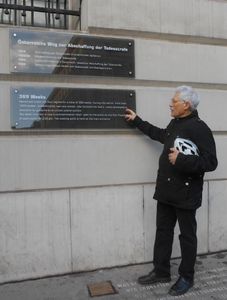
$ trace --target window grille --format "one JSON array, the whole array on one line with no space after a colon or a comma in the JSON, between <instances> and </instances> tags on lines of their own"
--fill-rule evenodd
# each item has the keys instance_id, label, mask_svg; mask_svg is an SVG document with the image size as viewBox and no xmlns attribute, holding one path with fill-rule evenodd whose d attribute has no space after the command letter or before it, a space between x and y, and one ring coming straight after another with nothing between
<instances>
[{"instance_id":1,"label":"window grille","mask_svg":"<svg viewBox=\"0 0 227 300\"><path fill-rule=\"evenodd\" d=\"M69 10L69 0L0 0L0 23L3 24L13 25L20 26L26 26L43 27L52 28L69 29L69 17L77 17L80 21L80 9L82 1L83 0L79 0L79 6L78 10Z\"/></svg>"}]
</instances>

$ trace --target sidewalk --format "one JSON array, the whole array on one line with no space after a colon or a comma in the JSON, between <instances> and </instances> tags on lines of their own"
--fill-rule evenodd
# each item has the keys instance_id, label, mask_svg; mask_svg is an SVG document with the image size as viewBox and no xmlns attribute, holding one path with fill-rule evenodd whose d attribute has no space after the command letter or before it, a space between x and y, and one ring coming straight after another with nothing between
<instances>
[{"instance_id":1,"label":"sidewalk","mask_svg":"<svg viewBox=\"0 0 227 300\"><path fill-rule=\"evenodd\" d=\"M222 299L227 299L227 252L223 252L206 256L198 256L196 266L195 285L189 292L184 295L178 297L168 296L168 290L177 278L177 268L179 263L179 259L172 260L172 282L168 283L144 286L138 285L136 281L138 276L148 273L152 269L152 264L147 264L130 266L77 274L68 275L56 277L0 285L0 300L90 300L142 300L149 300L156 299L160 300L189 299L206 300L210 299L217 300ZM110 280L117 293L113 295L97 296L91 297L88 291L87 285L89 285L106 282Z\"/></svg>"}]
</instances>

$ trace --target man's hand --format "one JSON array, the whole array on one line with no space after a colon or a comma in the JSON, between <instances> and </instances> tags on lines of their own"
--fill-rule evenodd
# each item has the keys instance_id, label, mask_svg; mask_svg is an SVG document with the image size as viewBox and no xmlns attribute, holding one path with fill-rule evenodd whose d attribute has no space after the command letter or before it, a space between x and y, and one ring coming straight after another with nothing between
<instances>
[{"instance_id":1,"label":"man's hand","mask_svg":"<svg viewBox=\"0 0 227 300\"><path fill-rule=\"evenodd\" d=\"M136 113L130 109L127 108L125 112L125 117L126 121L133 121L135 119L136 115Z\"/></svg>"},{"instance_id":2,"label":"man's hand","mask_svg":"<svg viewBox=\"0 0 227 300\"><path fill-rule=\"evenodd\" d=\"M168 155L169 160L172 165L174 165L176 161L177 157L179 153L179 151L175 148L170 148L171 153Z\"/></svg>"}]
</instances>

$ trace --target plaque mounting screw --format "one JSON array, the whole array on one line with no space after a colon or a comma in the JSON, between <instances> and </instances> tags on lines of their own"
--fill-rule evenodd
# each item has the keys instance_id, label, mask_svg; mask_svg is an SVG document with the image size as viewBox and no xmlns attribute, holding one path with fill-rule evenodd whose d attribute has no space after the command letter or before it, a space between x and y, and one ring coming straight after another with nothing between
<instances>
[{"instance_id":1,"label":"plaque mounting screw","mask_svg":"<svg viewBox=\"0 0 227 300\"><path fill-rule=\"evenodd\" d=\"M15 37L18 35L15 33L12 35Z\"/></svg>"},{"instance_id":2,"label":"plaque mounting screw","mask_svg":"<svg viewBox=\"0 0 227 300\"><path fill-rule=\"evenodd\" d=\"M129 75L132 75L132 71L129 71Z\"/></svg>"},{"instance_id":3,"label":"plaque mounting screw","mask_svg":"<svg viewBox=\"0 0 227 300\"><path fill-rule=\"evenodd\" d=\"M14 66L14 69L17 69L17 66Z\"/></svg>"},{"instance_id":4,"label":"plaque mounting screw","mask_svg":"<svg viewBox=\"0 0 227 300\"><path fill-rule=\"evenodd\" d=\"M132 43L130 42L127 44L130 46L132 46Z\"/></svg>"},{"instance_id":5,"label":"plaque mounting screw","mask_svg":"<svg viewBox=\"0 0 227 300\"><path fill-rule=\"evenodd\" d=\"M133 93L130 93L130 97L134 96L133 95Z\"/></svg>"},{"instance_id":6,"label":"plaque mounting screw","mask_svg":"<svg viewBox=\"0 0 227 300\"><path fill-rule=\"evenodd\" d=\"M18 90L13 91L16 93L18 93Z\"/></svg>"}]
</instances>

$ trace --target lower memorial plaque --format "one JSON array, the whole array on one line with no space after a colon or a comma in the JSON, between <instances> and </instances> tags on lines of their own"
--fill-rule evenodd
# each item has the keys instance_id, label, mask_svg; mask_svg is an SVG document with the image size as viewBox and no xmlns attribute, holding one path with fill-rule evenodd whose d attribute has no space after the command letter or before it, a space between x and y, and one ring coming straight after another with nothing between
<instances>
[{"instance_id":1,"label":"lower memorial plaque","mask_svg":"<svg viewBox=\"0 0 227 300\"><path fill-rule=\"evenodd\" d=\"M135 95L135 91L130 90L96 89L59 88L49 87L27 87L11 88L11 127L14 129L46 129L50 128L55 129L65 128L80 129L125 129L130 127L124 118L124 115L126 107L136 110Z\"/></svg>"}]
</instances>

